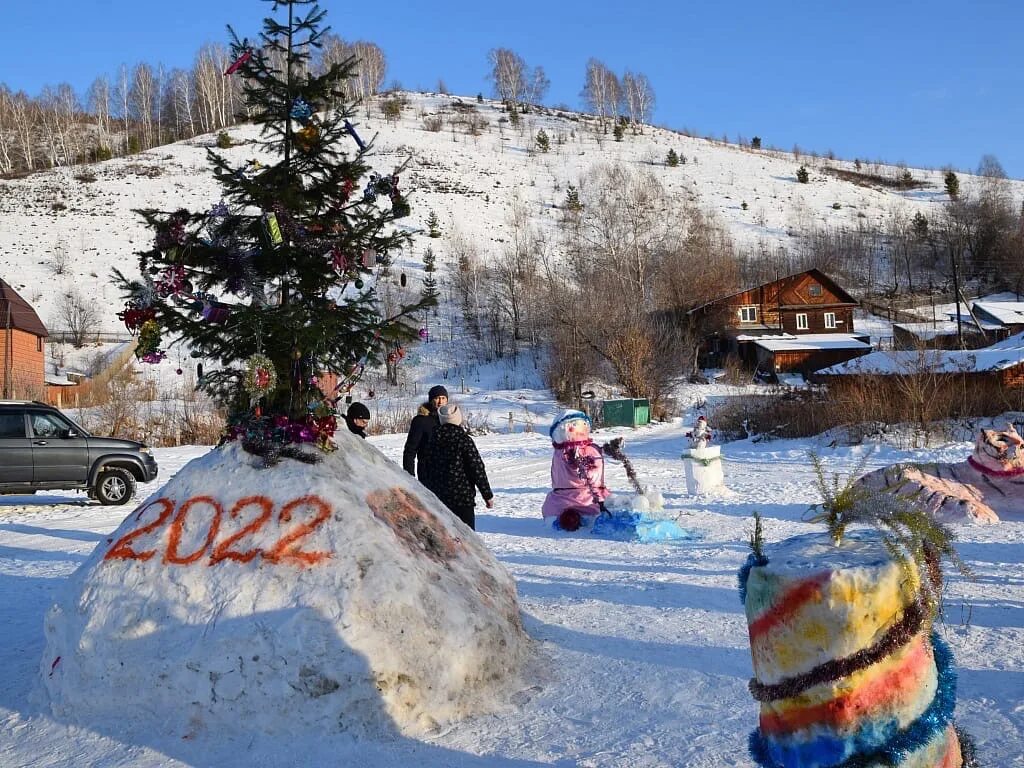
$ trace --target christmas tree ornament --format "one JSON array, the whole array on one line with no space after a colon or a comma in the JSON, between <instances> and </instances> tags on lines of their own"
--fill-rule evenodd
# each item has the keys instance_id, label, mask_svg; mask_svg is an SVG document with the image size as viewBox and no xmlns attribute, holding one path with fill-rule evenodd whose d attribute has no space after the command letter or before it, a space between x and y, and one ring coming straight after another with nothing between
<instances>
[{"instance_id":1,"label":"christmas tree ornament","mask_svg":"<svg viewBox=\"0 0 1024 768\"><path fill-rule=\"evenodd\" d=\"M246 48L240 56L233 62L231 64L224 73L225 76L230 76L236 72L252 57L253 53L251 49ZM242 41L244 46L246 41Z\"/></svg>"},{"instance_id":2,"label":"christmas tree ornament","mask_svg":"<svg viewBox=\"0 0 1024 768\"><path fill-rule=\"evenodd\" d=\"M362 251L361 258L361 264L364 269L372 269L377 261L377 254L373 249L367 248Z\"/></svg>"},{"instance_id":3,"label":"christmas tree ornament","mask_svg":"<svg viewBox=\"0 0 1024 768\"><path fill-rule=\"evenodd\" d=\"M141 326L135 352L136 357L144 363L158 363L167 355L159 349L162 339L160 326L155 319L148 319Z\"/></svg>"},{"instance_id":4,"label":"christmas tree ornament","mask_svg":"<svg viewBox=\"0 0 1024 768\"><path fill-rule=\"evenodd\" d=\"M183 374L183 369L180 367L179 366L176 370L176 374L180 376L181 375Z\"/></svg>"},{"instance_id":5,"label":"christmas tree ornament","mask_svg":"<svg viewBox=\"0 0 1024 768\"><path fill-rule=\"evenodd\" d=\"M429 331L425 328L420 328L418 332L419 338L424 341L429 340Z\"/></svg>"},{"instance_id":6,"label":"christmas tree ornament","mask_svg":"<svg viewBox=\"0 0 1024 768\"><path fill-rule=\"evenodd\" d=\"M294 133L296 146L303 152L310 153L314 150L320 137L320 128L311 121L302 128Z\"/></svg>"},{"instance_id":7,"label":"christmas tree ornament","mask_svg":"<svg viewBox=\"0 0 1024 768\"><path fill-rule=\"evenodd\" d=\"M403 196L396 192L396 193L391 196L392 208L392 214L395 219L407 217L411 212L411 207Z\"/></svg>"},{"instance_id":8,"label":"christmas tree ornament","mask_svg":"<svg viewBox=\"0 0 1024 768\"><path fill-rule=\"evenodd\" d=\"M343 125L346 132L351 136L358 146L360 151L366 151L366 145L357 133L353 124L348 119L344 119Z\"/></svg>"},{"instance_id":9,"label":"christmas tree ornament","mask_svg":"<svg viewBox=\"0 0 1024 768\"><path fill-rule=\"evenodd\" d=\"M294 119L304 126L308 123L313 111L309 104L299 96L293 102L289 113L291 118Z\"/></svg>"},{"instance_id":10,"label":"christmas tree ornament","mask_svg":"<svg viewBox=\"0 0 1024 768\"><path fill-rule=\"evenodd\" d=\"M406 274L403 271L400 275L400 286L404 288L405 286L406 288L407 280Z\"/></svg>"},{"instance_id":11,"label":"christmas tree ornament","mask_svg":"<svg viewBox=\"0 0 1024 768\"><path fill-rule=\"evenodd\" d=\"M355 189L355 183L350 179L346 179L342 184L339 197L343 204L350 199L352 193Z\"/></svg>"},{"instance_id":12,"label":"christmas tree ornament","mask_svg":"<svg viewBox=\"0 0 1024 768\"><path fill-rule=\"evenodd\" d=\"M227 305L213 301L204 301L201 312L203 319L212 324L222 324L226 323L230 315L230 311Z\"/></svg>"},{"instance_id":13,"label":"christmas tree ornament","mask_svg":"<svg viewBox=\"0 0 1024 768\"><path fill-rule=\"evenodd\" d=\"M284 242L280 224L277 217L276 213L272 212L268 212L263 215L263 220L266 233L272 245L280 245Z\"/></svg>"},{"instance_id":14,"label":"christmas tree ornament","mask_svg":"<svg viewBox=\"0 0 1024 768\"><path fill-rule=\"evenodd\" d=\"M361 290L364 286L364 283L362 279L357 278L354 282L354 285L357 290Z\"/></svg>"},{"instance_id":15,"label":"christmas tree ornament","mask_svg":"<svg viewBox=\"0 0 1024 768\"><path fill-rule=\"evenodd\" d=\"M277 376L273 363L265 354L255 354L246 361L246 370L243 385L252 400L258 400L274 390L277 384Z\"/></svg>"}]
</instances>

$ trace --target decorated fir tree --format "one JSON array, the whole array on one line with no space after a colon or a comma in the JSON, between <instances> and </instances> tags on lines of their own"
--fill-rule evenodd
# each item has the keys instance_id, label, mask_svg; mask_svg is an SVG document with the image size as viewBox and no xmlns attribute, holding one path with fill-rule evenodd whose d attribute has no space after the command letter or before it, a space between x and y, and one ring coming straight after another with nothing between
<instances>
[{"instance_id":1,"label":"decorated fir tree","mask_svg":"<svg viewBox=\"0 0 1024 768\"><path fill-rule=\"evenodd\" d=\"M328 29L314 0L266 0L287 19L265 18L258 43L241 42L230 28L234 61L224 76L242 77L249 118L262 127L260 144L278 159L267 166L253 160L239 166L211 148L208 156L223 190L222 200L208 211L139 211L156 235L151 248L139 253L140 281L115 274L130 298L122 316L129 328L140 331L139 357L145 362L159 362L168 343L185 343L194 355L217 363L203 374L199 385L229 409L228 439L240 439L246 450L265 457L270 465L281 455L314 462L318 455L301 449L304 442L330 451L335 428L334 401L370 362L415 333L406 320L430 301L403 307L392 317L382 317L374 290L375 278L409 237L392 224L410 211L396 173L370 173L371 143L364 142L351 122L355 105L345 101L343 85L356 66L352 58L314 75L310 61Z\"/></svg>"}]
</instances>

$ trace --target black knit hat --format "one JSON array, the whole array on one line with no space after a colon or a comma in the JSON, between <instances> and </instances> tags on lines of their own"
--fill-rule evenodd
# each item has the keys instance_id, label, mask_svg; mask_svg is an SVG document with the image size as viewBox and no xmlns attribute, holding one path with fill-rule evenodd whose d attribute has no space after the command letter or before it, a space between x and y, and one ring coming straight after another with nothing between
<instances>
[{"instance_id":1,"label":"black knit hat","mask_svg":"<svg viewBox=\"0 0 1024 768\"><path fill-rule=\"evenodd\" d=\"M354 402L348 406L346 417L350 419L370 419L370 412L366 406L359 402Z\"/></svg>"},{"instance_id":2,"label":"black knit hat","mask_svg":"<svg viewBox=\"0 0 1024 768\"><path fill-rule=\"evenodd\" d=\"M446 398L449 397L447 389L441 385L436 385L430 389L428 393L428 399L433 400L437 398L442 396Z\"/></svg>"}]
</instances>

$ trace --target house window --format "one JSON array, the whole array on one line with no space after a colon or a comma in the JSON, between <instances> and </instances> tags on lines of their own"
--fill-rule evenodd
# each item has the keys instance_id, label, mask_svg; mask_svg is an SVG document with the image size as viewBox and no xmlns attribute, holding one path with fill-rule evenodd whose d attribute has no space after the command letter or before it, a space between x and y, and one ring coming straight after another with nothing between
<instances>
[{"instance_id":1,"label":"house window","mask_svg":"<svg viewBox=\"0 0 1024 768\"><path fill-rule=\"evenodd\" d=\"M752 305L750 306L744 306L739 309L740 321L744 323L753 323L757 321L757 307Z\"/></svg>"},{"instance_id":2,"label":"house window","mask_svg":"<svg viewBox=\"0 0 1024 768\"><path fill-rule=\"evenodd\" d=\"M825 328L830 329L835 329L837 326L836 314L832 312L825 312L824 315L824 322Z\"/></svg>"},{"instance_id":3,"label":"house window","mask_svg":"<svg viewBox=\"0 0 1024 768\"><path fill-rule=\"evenodd\" d=\"M811 283L808 287L808 291L809 295L813 297L817 297L821 296L822 292L822 285L815 283Z\"/></svg>"},{"instance_id":4,"label":"house window","mask_svg":"<svg viewBox=\"0 0 1024 768\"><path fill-rule=\"evenodd\" d=\"M796 314L796 328L799 330L806 330L809 328L808 321L808 315L805 313Z\"/></svg>"},{"instance_id":5,"label":"house window","mask_svg":"<svg viewBox=\"0 0 1024 768\"><path fill-rule=\"evenodd\" d=\"M43 338L41 337L36 337L37 339L37 352L42 352L43 350Z\"/></svg>"}]
</instances>

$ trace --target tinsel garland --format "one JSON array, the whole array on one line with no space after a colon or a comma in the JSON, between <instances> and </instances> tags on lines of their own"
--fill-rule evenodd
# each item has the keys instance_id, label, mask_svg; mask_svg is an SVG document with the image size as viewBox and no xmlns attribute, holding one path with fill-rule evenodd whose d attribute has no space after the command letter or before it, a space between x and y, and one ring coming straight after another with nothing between
<instances>
[{"instance_id":1,"label":"tinsel garland","mask_svg":"<svg viewBox=\"0 0 1024 768\"><path fill-rule=\"evenodd\" d=\"M249 358L246 362L246 370L243 382L243 386L253 400L258 400L276 388L277 377L273 362L266 355L258 354Z\"/></svg>"},{"instance_id":2,"label":"tinsel garland","mask_svg":"<svg viewBox=\"0 0 1024 768\"><path fill-rule=\"evenodd\" d=\"M761 702L768 702L795 697L812 686L833 682L876 663L909 642L921 628L927 612L918 599L905 607L902 617L887 630L879 642L846 657L826 662L807 672L771 685L765 685L753 678L749 682L748 687L753 698ZM748 556L748 564L755 555ZM745 590L745 581L741 588Z\"/></svg>"},{"instance_id":3,"label":"tinsel garland","mask_svg":"<svg viewBox=\"0 0 1024 768\"><path fill-rule=\"evenodd\" d=\"M751 568L764 566L768 564L769 560L763 555L758 556L752 552L749 554L745 563L739 570L737 578L738 580L738 587L741 603L745 605L747 592L747 584Z\"/></svg>"},{"instance_id":4,"label":"tinsel garland","mask_svg":"<svg viewBox=\"0 0 1024 768\"><path fill-rule=\"evenodd\" d=\"M950 724L956 702L956 676L951 650L934 631L931 638L938 675L937 691L931 703L924 713L907 728L899 732L883 746L867 754L855 755L831 767L833 768L872 768L879 765L899 766L915 751L925 746L940 732ZM770 742L762 736L758 729L751 733L749 740L749 750L752 758L764 768L787 768L772 757ZM805 760L802 752L798 760L799 764L811 764L814 760ZM813 743L807 743L807 749L813 749Z\"/></svg>"},{"instance_id":5,"label":"tinsel garland","mask_svg":"<svg viewBox=\"0 0 1024 768\"><path fill-rule=\"evenodd\" d=\"M629 480L635 491L638 495L642 495L644 491L638 480L636 473L629 459L625 454L622 448L623 442L623 437L618 437L609 442L602 445L601 450L607 455L623 464Z\"/></svg>"},{"instance_id":6,"label":"tinsel garland","mask_svg":"<svg viewBox=\"0 0 1024 768\"><path fill-rule=\"evenodd\" d=\"M590 492L594 503L604 512L606 511L603 502L589 477L589 469L594 468L596 461L596 457L584 457L581 452L581 448L594 444L590 439L585 441L571 441L563 443L553 443L553 447L561 451L566 461L576 472L586 485Z\"/></svg>"},{"instance_id":7,"label":"tinsel garland","mask_svg":"<svg viewBox=\"0 0 1024 768\"><path fill-rule=\"evenodd\" d=\"M303 443L311 443L324 452L336 450L332 438L337 428L337 420L333 414L318 417L311 414L301 419L292 419L284 415L268 416L255 416L251 414L241 414L231 421L222 441L239 440L246 451L263 458L266 466L273 466L282 458L291 458L312 464L320 462L322 456L301 451L297 446Z\"/></svg>"}]
</instances>

